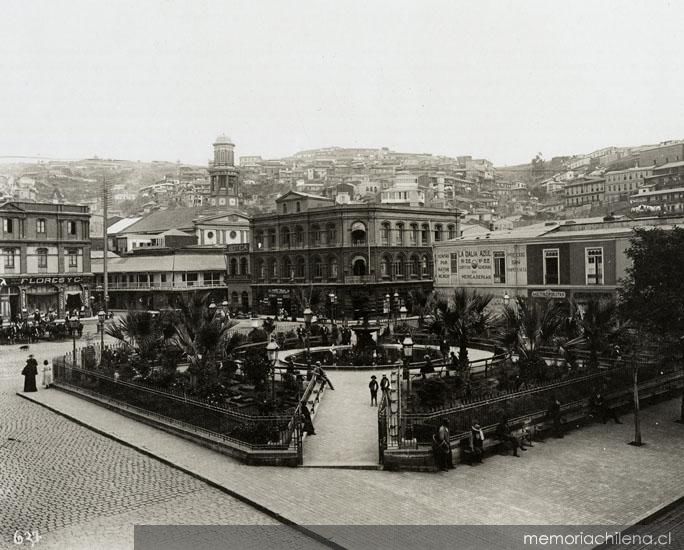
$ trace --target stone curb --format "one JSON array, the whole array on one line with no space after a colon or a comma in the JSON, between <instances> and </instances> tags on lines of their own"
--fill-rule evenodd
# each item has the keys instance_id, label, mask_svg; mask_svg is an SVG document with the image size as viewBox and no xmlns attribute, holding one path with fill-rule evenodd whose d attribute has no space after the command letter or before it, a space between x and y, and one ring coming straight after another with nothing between
<instances>
[{"instance_id":1,"label":"stone curb","mask_svg":"<svg viewBox=\"0 0 684 550\"><path fill-rule=\"evenodd\" d=\"M115 434L99 429L84 422L51 406L34 399L22 392L16 392L16 395L42 407L79 425L136 451L184 473L250 506L285 525L291 527L306 536L330 548L337 550L346 550L344 547L317 533L295 522L273 510L242 494L174 462L151 451L142 446L127 441Z\"/></svg>"}]
</instances>

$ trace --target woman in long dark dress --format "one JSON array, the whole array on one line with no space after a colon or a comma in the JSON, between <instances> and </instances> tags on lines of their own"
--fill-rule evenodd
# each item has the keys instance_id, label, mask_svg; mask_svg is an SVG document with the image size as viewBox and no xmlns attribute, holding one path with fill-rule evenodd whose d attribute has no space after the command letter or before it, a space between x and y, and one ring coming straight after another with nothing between
<instances>
[{"instance_id":1,"label":"woman in long dark dress","mask_svg":"<svg viewBox=\"0 0 684 550\"><path fill-rule=\"evenodd\" d=\"M37 392L36 381L36 377L38 373L37 366L37 362L32 355L30 355L22 372L25 378L24 388L24 392Z\"/></svg>"}]
</instances>

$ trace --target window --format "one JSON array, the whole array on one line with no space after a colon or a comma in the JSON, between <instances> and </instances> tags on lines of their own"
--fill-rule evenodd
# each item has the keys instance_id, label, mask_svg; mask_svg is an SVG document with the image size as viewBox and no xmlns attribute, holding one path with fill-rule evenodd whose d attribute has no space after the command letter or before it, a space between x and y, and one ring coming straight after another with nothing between
<instances>
[{"instance_id":1,"label":"window","mask_svg":"<svg viewBox=\"0 0 684 550\"><path fill-rule=\"evenodd\" d=\"M36 222L36 232L40 234L44 234L46 231L46 220L44 219L37 219Z\"/></svg>"},{"instance_id":2,"label":"window","mask_svg":"<svg viewBox=\"0 0 684 550\"><path fill-rule=\"evenodd\" d=\"M240 275L245 276L249 275L248 274L248 262L247 258L243 257L240 260Z\"/></svg>"},{"instance_id":3,"label":"window","mask_svg":"<svg viewBox=\"0 0 684 550\"><path fill-rule=\"evenodd\" d=\"M455 227L454 225L448 225L448 239L452 239L456 238L456 234Z\"/></svg>"},{"instance_id":4,"label":"window","mask_svg":"<svg viewBox=\"0 0 684 550\"><path fill-rule=\"evenodd\" d=\"M398 223L396 228L397 234L397 244L400 246L404 246L404 224L402 223Z\"/></svg>"},{"instance_id":5,"label":"window","mask_svg":"<svg viewBox=\"0 0 684 550\"><path fill-rule=\"evenodd\" d=\"M586 282L587 285L600 285L604 283L603 268L603 248L585 248L585 260Z\"/></svg>"},{"instance_id":6,"label":"window","mask_svg":"<svg viewBox=\"0 0 684 550\"><path fill-rule=\"evenodd\" d=\"M288 204L284 203L283 202L282 209L283 214L287 214L287 205Z\"/></svg>"},{"instance_id":7,"label":"window","mask_svg":"<svg viewBox=\"0 0 684 550\"><path fill-rule=\"evenodd\" d=\"M323 274L323 265L321 260L319 257L315 257L313 261L313 277L317 279L318 279L322 278Z\"/></svg>"},{"instance_id":8,"label":"window","mask_svg":"<svg viewBox=\"0 0 684 550\"><path fill-rule=\"evenodd\" d=\"M5 234L9 234L13 233L13 219L5 218L3 220L3 231Z\"/></svg>"},{"instance_id":9,"label":"window","mask_svg":"<svg viewBox=\"0 0 684 550\"><path fill-rule=\"evenodd\" d=\"M212 231L208 231L207 234L206 233L208 239L213 239L214 237L214 232Z\"/></svg>"},{"instance_id":10,"label":"window","mask_svg":"<svg viewBox=\"0 0 684 550\"><path fill-rule=\"evenodd\" d=\"M450 256L450 260L451 274L457 274L458 270L458 253L451 253Z\"/></svg>"},{"instance_id":11,"label":"window","mask_svg":"<svg viewBox=\"0 0 684 550\"><path fill-rule=\"evenodd\" d=\"M383 278L387 278L391 277L390 267L391 265L391 260L387 257L386 256L382 258L381 263L381 275Z\"/></svg>"},{"instance_id":12,"label":"window","mask_svg":"<svg viewBox=\"0 0 684 550\"><path fill-rule=\"evenodd\" d=\"M38 257L38 263L37 265L39 269L47 269L48 265L48 250L45 248L38 248L36 252Z\"/></svg>"},{"instance_id":13,"label":"window","mask_svg":"<svg viewBox=\"0 0 684 550\"><path fill-rule=\"evenodd\" d=\"M559 279L559 249L543 249L543 268L544 284L551 285L556 285L560 284Z\"/></svg>"},{"instance_id":14,"label":"window","mask_svg":"<svg viewBox=\"0 0 684 550\"><path fill-rule=\"evenodd\" d=\"M497 252L495 251L493 255L494 261L494 283L506 283L506 260L504 252Z\"/></svg>"},{"instance_id":15,"label":"window","mask_svg":"<svg viewBox=\"0 0 684 550\"><path fill-rule=\"evenodd\" d=\"M4 250L4 266L6 270L10 270L15 269L16 249L11 248Z\"/></svg>"},{"instance_id":16,"label":"window","mask_svg":"<svg viewBox=\"0 0 684 550\"><path fill-rule=\"evenodd\" d=\"M72 249L67 252L69 258L68 263L68 267L71 268L77 268L78 266L78 251L74 249Z\"/></svg>"},{"instance_id":17,"label":"window","mask_svg":"<svg viewBox=\"0 0 684 550\"><path fill-rule=\"evenodd\" d=\"M381 227L381 240L383 245L385 246L389 245L390 237L390 228L389 223L383 223Z\"/></svg>"},{"instance_id":18,"label":"window","mask_svg":"<svg viewBox=\"0 0 684 550\"><path fill-rule=\"evenodd\" d=\"M338 265L337 258L334 257L330 259L329 264L329 279L336 280L338 277Z\"/></svg>"},{"instance_id":19,"label":"window","mask_svg":"<svg viewBox=\"0 0 684 550\"><path fill-rule=\"evenodd\" d=\"M301 212L301 206L299 201L297 201L296 204L296 212Z\"/></svg>"},{"instance_id":20,"label":"window","mask_svg":"<svg viewBox=\"0 0 684 550\"><path fill-rule=\"evenodd\" d=\"M336 244L336 226L332 224L330 224L327 229L328 239L328 243L331 244Z\"/></svg>"},{"instance_id":21,"label":"window","mask_svg":"<svg viewBox=\"0 0 684 550\"><path fill-rule=\"evenodd\" d=\"M76 229L76 222L74 221L67 221L67 234L72 235L76 235L77 230Z\"/></svg>"},{"instance_id":22,"label":"window","mask_svg":"<svg viewBox=\"0 0 684 550\"><path fill-rule=\"evenodd\" d=\"M429 265L427 256L422 256L421 263L421 275L424 277L429 276Z\"/></svg>"}]
</instances>

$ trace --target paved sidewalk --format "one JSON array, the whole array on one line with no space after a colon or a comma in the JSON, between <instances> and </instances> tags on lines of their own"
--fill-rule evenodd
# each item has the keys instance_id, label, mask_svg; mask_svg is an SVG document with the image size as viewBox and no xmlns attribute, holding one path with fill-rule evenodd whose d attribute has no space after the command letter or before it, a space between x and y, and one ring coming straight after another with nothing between
<instances>
[{"instance_id":1,"label":"paved sidewalk","mask_svg":"<svg viewBox=\"0 0 684 550\"><path fill-rule=\"evenodd\" d=\"M671 421L678 415L679 400L674 400L643 410L642 426L646 446L637 449L626 444L632 437L631 417L625 416L623 425L594 425L570 434L563 439L538 444L519 458L494 456L478 467L459 466L449 473L428 474L312 468L249 467L225 456L139 423L60 391L45 390L29 396L35 400L240 495L296 523L304 525L441 524L586 524L629 525L684 494L684 469L680 466L684 452L684 427ZM347 547L365 547L348 532L347 539L335 541Z\"/></svg>"},{"instance_id":2,"label":"paved sidewalk","mask_svg":"<svg viewBox=\"0 0 684 550\"><path fill-rule=\"evenodd\" d=\"M335 391L326 388L315 422L316 435L305 438L303 460L305 466L328 465L360 465L377 467L379 457L377 407L371 407L368 385L371 375L375 374L379 382L383 373L389 375L389 371L367 371L359 372L330 370L327 374L333 384Z\"/></svg>"}]
</instances>

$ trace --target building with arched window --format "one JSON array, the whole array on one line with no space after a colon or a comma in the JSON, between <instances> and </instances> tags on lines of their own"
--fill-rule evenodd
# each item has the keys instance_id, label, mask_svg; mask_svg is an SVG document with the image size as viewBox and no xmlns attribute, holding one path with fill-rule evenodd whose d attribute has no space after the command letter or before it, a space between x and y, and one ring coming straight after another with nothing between
<instances>
[{"instance_id":1,"label":"building with arched window","mask_svg":"<svg viewBox=\"0 0 684 550\"><path fill-rule=\"evenodd\" d=\"M411 291L431 291L433 286L432 259L432 245L458 233L458 213L453 210L426 208L417 209L406 205L358 204L336 204L331 198L291 191L276 199L276 212L257 216L251 220L250 231L252 238L250 261L256 268L251 275L252 298L257 310L265 314L272 314L281 309L300 317L307 302L320 314L330 315L330 296L335 295L336 317L359 318L365 315L382 317L384 301L388 294L392 296L391 307L397 311L403 303L410 308Z\"/></svg>"}]
</instances>

